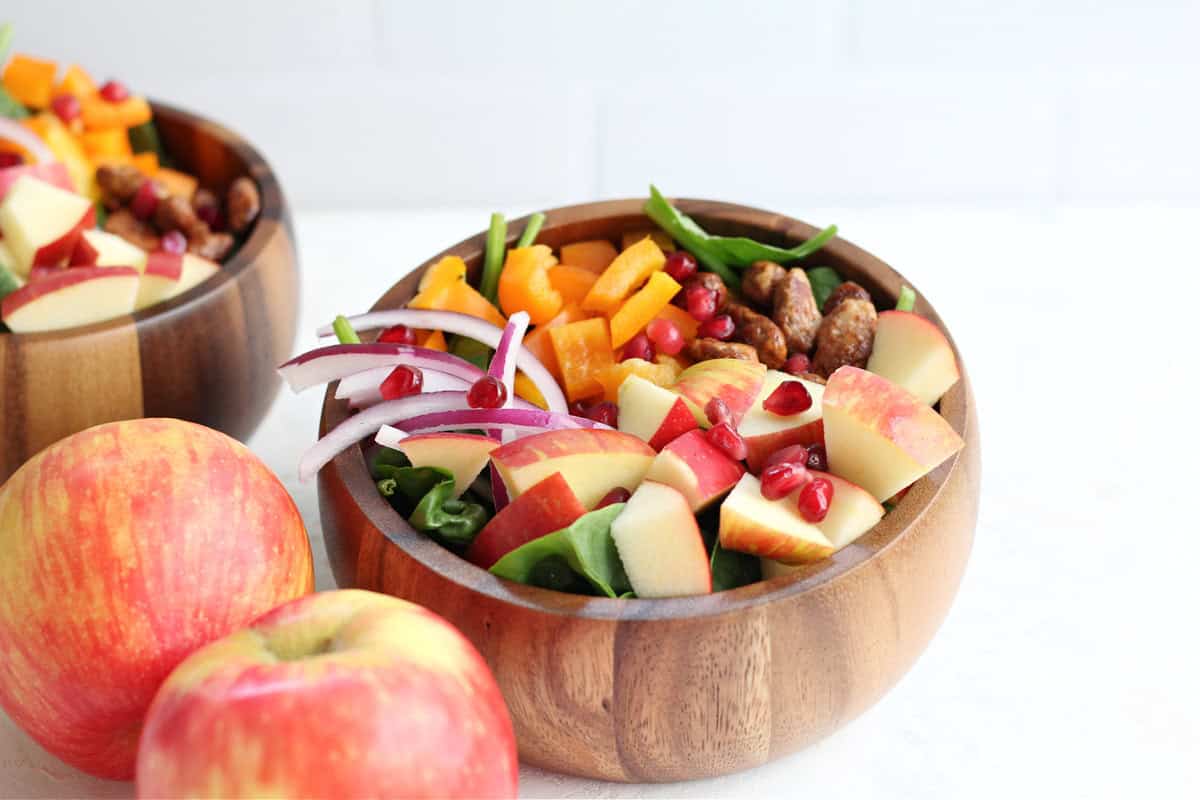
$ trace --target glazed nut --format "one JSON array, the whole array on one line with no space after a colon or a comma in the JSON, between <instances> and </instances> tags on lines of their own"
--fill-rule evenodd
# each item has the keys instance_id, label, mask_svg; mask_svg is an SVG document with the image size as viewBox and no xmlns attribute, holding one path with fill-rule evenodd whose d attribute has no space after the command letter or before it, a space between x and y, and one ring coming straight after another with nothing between
<instances>
[{"instance_id":1,"label":"glazed nut","mask_svg":"<svg viewBox=\"0 0 1200 800\"><path fill-rule=\"evenodd\" d=\"M189 240L203 235L207 230L207 226L199 219L188 200L177 196L171 196L160 200L155 212L154 221L159 230L164 233L171 230L179 230L185 234Z\"/></svg>"},{"instance_id":2,"label":"glazed nut","mask_svg":"<svg viewBox=\"0 0 1200 800\"><path fill-rule=\"evenodd\" d=\"M733 340L750 345L755 349L759 361L771 369L779 369L788 357L787 346L782 331L771 319L742 304L726 303L725 310L732 318L736 327Z\"/></svg>"},{"instance_id":3,"label":"glazed nut","mask_svg":"<svg viewBox=\"0 0 1200 800\"><path fill-rule=\"evenodd\" d=\"M226 206L227 216L230 228L236 233L242 233L250 226L259 214L261 207L261 202L259 192L254 182L248 177L243 176L237 179L230 185L226 198Z\"/></svg>"},{"instance_id":4,"label":"glazed nut","mask_svg":"<svg viewBox=\"0 0 1200 800\"><path fill-rule=\"evenodd\" d=\"M149 253L159 249L160 240L154 229L149 223L139 219L127 208L118 208L110 213L105 220L104 227L105 231L121 237Z\"/></svg>"},{"instance_id":5,"label":"glazed nut","mask_svg":"<svg viewBox=\"0 0 1200 800\"><path fill-rule=\"evenodd\" d=\"M722 341L714 338L700 338L689 341L685 348L684 352L687 357L697 362L706 360L722 358L733 358L755 362L759 361L756 350L752 346L743 343Z\"/></svg>"},{"instance_id":6,"label":"glazed nut","mask_svg":"<svg viewBox=\"0 0 1200 800\"><path fill-rule=\"evenodd\" d=\"M752 263L743 273L741 284L741 290L744 297L754 303L765 308L770 308L773 300L773 294L778 283L783 280L787 272L785 268L774 262L761 260Z\"/></svg>"},{"instance_id":7,"label":"glazed nut","mask_svg":"<svg viewBox=\"0 0 1200 800\"><path fill-rule=\"evenodd\" d=\"M807 274L800 268L791 268L776 284L773 291L773 319L783 333L789 352L808 354L813 346L822 318L817 306Z\"/></svg>"},{"instance_id":8,"label":"glazed nut","mask_svg":"<svg viewBox=\"0 0 1200 800\"><path fill-rule=\"evenodd\" d=\"M96 169L96 179L103 201L108 208L114 209L130 201L146 178L136 167L129 164L104 164Z\"/></svg>"},{"instance_id":9,"label":"glazed nut","mask_svg":"<svg viewBox=\"0 0 1200 800\"><path fill-rule=\"evenodd\" d=\"M812 363L812 371L826 378L840 367L846 365L865 367L872 350L877 318L876 310L872 302L855 296L843 299L822 321L816 337L816 351Z\"/></svg>"},{"instance_id":10,"label":"glazed nut","mask_svg":"<svg viewBox=\"0 0 1200 800\"><path fill-rule=\"evenodd\" d=\"M856 298L867 301L871 300L869 293L860 285L851 281L846 281L836 287L826 300L822 308L822 313L828 315L844 300L848 298Z\"/></svg>"}]
</instances>

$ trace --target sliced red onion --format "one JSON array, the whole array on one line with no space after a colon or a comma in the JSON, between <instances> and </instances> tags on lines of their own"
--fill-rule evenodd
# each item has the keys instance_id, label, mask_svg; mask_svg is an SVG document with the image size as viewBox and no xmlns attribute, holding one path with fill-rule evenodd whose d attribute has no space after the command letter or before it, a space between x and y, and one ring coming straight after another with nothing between
<instances>
[{"instance_id":1,"label":"sliced red onion","mask_svg":"<svg viewBox=\"0 0 1200 800\"><path fill-rule=\"evenodd\" d=\"M0 117L0 138L7 139L17 144L30 153L36 163L44 163L56 161L54 155L45 143L34 133L16 121L5 117Z\"/></svg>"},{"instance_id":2,"label":"sliced red onion","mask_svg":"<svg viewBox=\"0 0 1200 800\"><path fill-rule=\"evenodd\" d=\"M415 309L399 309L395 310L372 312L352 317L348 321L357 332L400 325L427 330L440 330L474 339L492 348L498 348L502 335L502 330L485 320L456 312ZM566 398L554 377L533 354L522 345L517 348L516 366L530 378L546 400L549 410L563 414L567 412ZM332 335L332 325L325 325L317 330L318 337Z\"/></svg>"},{"instance_id":3,"label":"sliced red onion","mask_svg":"<svg viewBox=\"0 0 1200 800\"><path fill-rule=\"evenodd\" d=\"M398 449L400 443L410 435L390 425L383 425L376 435L375 440L377 444L393 449Z\"/></svg>"},{"instance_id":4,"label":"sliced red onion","mask_svg":"<svg viewBox=\"0 0 1200 800\"><path fill-rule=\"evenodd\" d=\"M395 424L411 417L422 418L429 415L467 408L465 392L435 392L412 395L395 400L380 403L351 416L323 437L302 456L299 471L301 481L309 481L330 461L339 453L363 439L377 433L382 426Z\"/></svg>"},{"instance_id":5,"label":"sliced red onion","mask_svg":"<svg viewBox=\"0 0 1200 800\"><path fill-rule=\"evenodd\" d=\"M612 430L609 426L588 419L537 409L468 409L462 410L452 410L428 413L393 423L399 428L410 433L450 431L468 429L487 429L510 430L523 434L544 432L549 430L572 429L595 429Z\"/></svg>"},{"instance_id":6,"label":"sliced red onion","mask_svg":"<svg viewBox=\"0 0 1200 800\"><path fill-rule=\"evenodd\" d=\"M505 401L501 408L512 407L515 396L514 382L516 370L516 363L514 343L518 344L522 342L530 320L528 312L518 311L509 318L488 368L488 375L501 381L506 390ZM491 436L500 441L511 441L515 436L514 432L494 432Z\"/></svg>"},{"instance_id":7,"label":"sliced red onion","mask_svg":"<svg viewBox=\"0 0 1200 800\"><path fill-rule=\"evenodd\" d=\"M398 343L364 343L360 344L341 344L318 348L302 354L280 366L278 372L296 392L376 368L391 367L404 364L422 369L442 372L472 383L484 375L483 371L458 356L431 349Z\"/></svg>"}]
</instances>

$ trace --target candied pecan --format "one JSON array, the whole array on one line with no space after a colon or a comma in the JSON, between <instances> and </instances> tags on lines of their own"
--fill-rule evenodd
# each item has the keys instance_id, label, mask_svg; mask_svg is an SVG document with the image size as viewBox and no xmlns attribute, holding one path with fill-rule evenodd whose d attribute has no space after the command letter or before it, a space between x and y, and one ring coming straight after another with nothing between
<instances>
[{"instance_id":1,"label":"candied pecan","mask_svg":"<svg viewBox=\"0 0 1200 800\"><path fill-rule=\"evenodd\" d=\"M791 268L775 286L773 293L773 320L783 332L789 352L797 352L807 354L812 348L822 317L817 308L809 280L804 270L800 268Z\"/></svg>"},{"instance_id":2,"label":"candied pecan","mask_svg":"<svg viewBox=\"0 0 1200 800\"><path fill-rule=\"evenodd\" d=\"M826 377L845 364L864 368L872 350L877 317L873 302L857 297L844 298L823 320L816 336L816 351L812 363L812 371Z\"/></svg>"},{"instance_id":3,"label":"candied pecan","mask_svg":"<svg viewBox=\"0 0 1200 800\"><path fill-rule=\"evenodd\" d=\"M714 273L708 272L700 272L684 282L684 290L696 285L702 286L716 293L717 299L716 307L718 311L722 309L727 301L728 291L722 279Z\"/></svg>"},{"instance_id":4,"label":"candied pecan","mask_svg":"<svg viewBox=\"0 0 1200 800\"><path fill-rule=\"evenodd\" d=\"M133 244L149 252L159 249L160 241L152 226L147 222L139 219L127 208L119 208L109 213L104 224L105 231L119 236Z\"/></svg>"},{"instance_id":5,"label":"candied pecan","mask_svg":"<svg viewBox=\"0 0 1200 800\"><path fill-rule=\"evenodd\" d=\"M846 281L836 287L826 300L822 308L822 312L827 315L839 304L846 298L853 297L868 301L871 299L869 293L861 286L851 281Z\"/></svg>"},{"instance_id":6,"label":"candied pecan","mask_svg":"<svg viewBox=\"0 0 1200 800\"><path fill-rule=\"evenodd\" d=\"M259 192L254 182L248 177L243 176L237 179L230 185L226 197L226 210L229 227L235 233L242 233L251 225L260 212L261 204Z\"/></svg>"},{"instance_id":7,"label":"candied pecan","mask_svg":"<svg viewBox=\"0 0 1200 800\"><path fill-rule=\"evenodd\" d=\"M228 255L234 244L232 234L208 232L205 236L189 239L188 251L205 258L218 262L222 260Z\"/></svg>"},{"instance_id":8,"label":"candied pecan","mask_svg":"<svg viewBox=\"0 0 1200 800\"><path fill-rule=\"evenodd\" d=\"M761 260L752 263L743 273L741 284L741 290L744 297L764 308L770 308L772 304L773 293L777 285L786 276L786 269L774 262Z\"/></svg>"},{"instance_id":9,"label":"candied pecan","mask_svg":"<svg viewBox=\"0 0 1200 800\"><path fill-rule=\"evenodd\" d=\"M104 164L96 169L96 179L104 205L111 210L117 208L131 200L146 177L135 167L129 164Z\"/></svg>"},{"instance_id":10,"label":"candied pecan","mask_svg":"<svg viewBox=\"0 0 1200 800\"><path fill-rule=\"evenodd\" d=\"M782 332L771 319L754 311L747 306L732 302L726 304L724 311L731 316L735 324L734 340L751 345L757 353L758 359L772 369L779 369L787 359L787 346Z\"/></svg>"},{"instance_id":11,"label":"candied pecan","mask_svg":"<svg viewBox=\"0 0 1200 800\"><path fill-rule=\"evenodd\" d=\"M692 360L697 362L706 360L722 358L732 358L756 362L758 361L758 356L754 348L747 344L723 341L713 338L700 338L689 341L685 348L684 353Z\"/></svg>"},{"instance_id":12,"label":"candied pecan","mask_svg":"<svg viewBox=\"0 0 1200 800\"><path fill-rule=\"evenodd\" d=\"M160 231L164 233L173 230L180 230L190 240L194 238L203 238L210 232L207 225L197 216L189 201L181 197L171 196L160 200L155 212L154 221Z\"/></svg>"}]
</instances>

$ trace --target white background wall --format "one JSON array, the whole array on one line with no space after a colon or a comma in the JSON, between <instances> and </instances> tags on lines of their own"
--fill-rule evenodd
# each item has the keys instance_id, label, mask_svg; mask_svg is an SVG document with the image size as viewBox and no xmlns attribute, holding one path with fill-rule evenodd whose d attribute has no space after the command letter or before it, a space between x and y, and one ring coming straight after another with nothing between
<instances>
[{"instance_id":1,"label":"white background wall","mask_svg":"<svg viewBox=\"0 0 1200 800\"><path fill-rule=\"evenodd\" d=\"M1183 0L1009 0L768 0L720 4L711 0L510 2L347 0L332 2L122 0L120 4L33 0L6 0L2 15L17 24L17 49L81 62L99 76L120 76L136 89L210 114L246 134L270 156L298 209L317 210L358 207L527 206L642 193L651 179L672 194L703 195L794 207L938 205L1043 209L1061 206L1200 205L1200 104L1200 3Z\"/></svg>"}]
</instances>

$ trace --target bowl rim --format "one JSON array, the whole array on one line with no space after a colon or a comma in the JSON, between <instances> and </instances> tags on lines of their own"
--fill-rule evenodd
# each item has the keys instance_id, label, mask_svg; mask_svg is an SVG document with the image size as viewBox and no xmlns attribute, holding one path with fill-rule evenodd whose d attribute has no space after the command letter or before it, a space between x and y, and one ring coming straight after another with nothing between
<instances>
[{"instance_id":1,"label":"bowl rim","mask_svg":"<svg viewBox=\"0 0 1200 800\"><path fill-rule=\"evenodd\" d=\"M142 310L87 325L28 333L0 331L0 340L8 338L23 342L33 342L89 336L128 326L131 321L137 327L172 311L185 309L234 279L255 261L268 245L273 236L272 226L259 223L270 217L282 221L284 217L284 200L280 184L268 162L252 144L223 124L173 105L149 99L155 120L164 117L205 131L225 144L245 161L247 174L254 178L259 188L261 200L261 211L249 236L227 261L222 263L220 272L176 297Z\"/></svg>"},{"instance_id":2,"label":"bowl rim","mask_svg":"<svg viewBox=\"0 0 1200 800\"><path fill-rule=\"evenodd\" d=\"M971 399L968 377L959 348L936 311L910 281L880 259L839 236L827 243L822 251L854 265L855 272L873 270L885 276L886 285L872 295L894 299L903 283L917 290L916 310L939 327L954 350L962 376L939 403L939 412L966 443L959 452L917 482L871 531L822 561L802 567L798 572L711 594L684 597L620 599L575 595L512 582L498 577L437 544L433 539L414 530L375 490L361 445L346 449L322 469L322 482L329 470L341 482L368 522L386 539L431 572L497 602L547 614L612 621L625 620L651 621L717 617L822 590L864 568L889 551L900 546L930 509L942 498L955 471L967 469ZM765 234L797 243L815 235L819 229L794 218L746 205L686 198L672 198L674 205L704 224L729 224L758 229ZM572 222L619 217L644 217L642 197L557 207L547 210L543 233ZM479 232L434 255L400 278L372 307L371 311L394 307L388 300L403 281L447 255L459 255L470 264L481 258L487 231ZM347 417L345 401L334 400L335 383L328 384L320 418L321 432ZM510 242L522 231L529 215L509 222Z\"/></svg>"}]
</instances>

